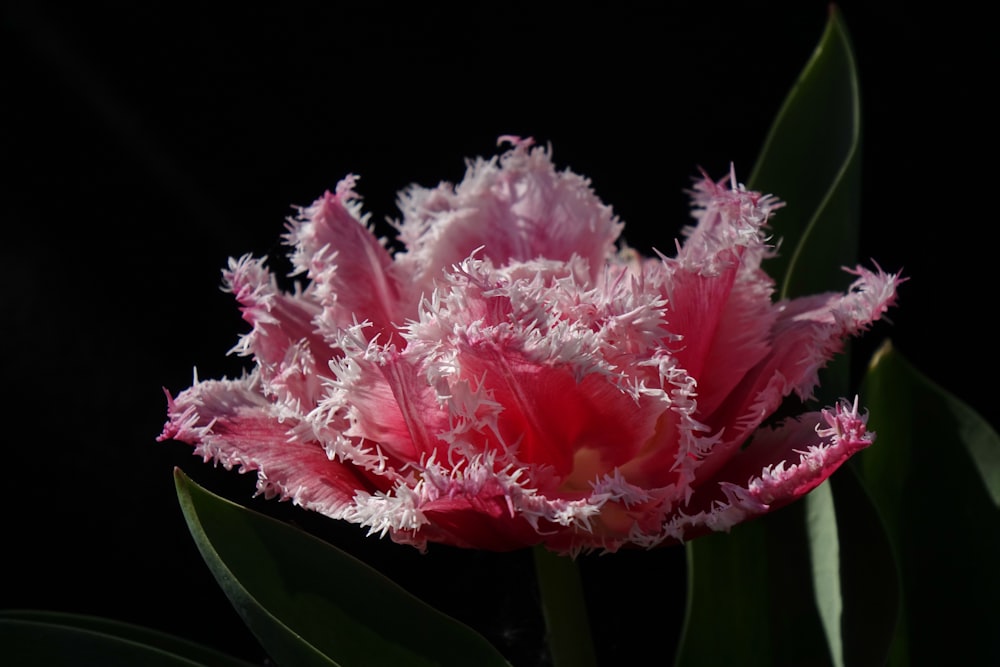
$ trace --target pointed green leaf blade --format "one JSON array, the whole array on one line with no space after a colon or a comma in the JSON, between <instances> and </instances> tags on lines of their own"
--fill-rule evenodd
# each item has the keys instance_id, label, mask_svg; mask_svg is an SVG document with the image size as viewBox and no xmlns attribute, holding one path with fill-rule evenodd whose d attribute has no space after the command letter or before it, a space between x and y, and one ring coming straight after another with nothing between
<instances>
[{"instance_id":1,"label":"pointed green leaf blade","mask_svg":"<svg viewBox=\"0 0 1000 667\"><path fill-rule=\"evenodd\" d=\"M845 667L840 623L843 612L840 575L840 546L837 522L837 516L831 484L829 480L809 493L804 500L806 511L806 529L808 535L813 584L815 592L817 608L830 650L833 667Z\"/></svg>"},{"instance_id":2,"label":"pointed green leaf blade","mask_svg":"<svg viewBox=\"0 0 1000 667\"><path fill-rule=\"evenodd\" d=\"M386 665L475 665L509 667L505 659L479 634L424 603L360 561L302 531L213 495L176 470L175 481L182 509L201 554L238 612L278 665L340 665L344 667Z\"/></svg>"},{"instance_id":3,"label":"pointed green leaf blade","mask_svg":"<svg viewBox=\"0 0 1000 667\"><path fill-rule=\"evenodd\" d=\"M871 412L869 426L879 435L876 443L861 454L857 466L865 487L882 516L900 569L901 616L889 665L909 665L919 656L920 664L1000 664L1000 645L994 635L1000 624L1000 582L995 569L1000 560L1000 436L986 421L961 401L920 373L887 342L874 356L863 384L863 394ZM945 627L962 627L961 636L949 636ZM945 615L950 623L941 625Z\"/></svg>"},{"instance_id":4,"label":"pointed green leaf blade","mask_svg":"<svg viewBox=\"0 0 1000 667\"><path fill-rule=\"evenodd\" d=\"M777 195L786 204L771 219L772 236L781 240L779 256L768 261L766 268L776 281L783 298L838 289L846 279L840 267L856 263L860 201L860 155L861 129L859 84L850 39L839 10L832 5L826 28L811 58L787 97L772 126L748 183L750 188Z\"/></svg>"}]
</instances>

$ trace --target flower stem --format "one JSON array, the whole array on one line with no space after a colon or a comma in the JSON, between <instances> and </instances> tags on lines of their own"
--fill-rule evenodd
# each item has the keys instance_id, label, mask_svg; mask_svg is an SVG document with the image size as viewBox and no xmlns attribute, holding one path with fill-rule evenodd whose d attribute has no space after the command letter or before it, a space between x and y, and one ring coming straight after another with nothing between
<instances>
[{"instance_id":1,"label":"flower stem","mask_svg":"<svg viewBox=\"0 0 1000 667\"><path fill-rule=\"evenodd\" d=\"M547 631L548 646L554 667L596 667L597 663L590 631L586 605L576 560L550 552L540 545L534 548L534 561L541 598L542 609Z\"/></svg>"}]
</instances>

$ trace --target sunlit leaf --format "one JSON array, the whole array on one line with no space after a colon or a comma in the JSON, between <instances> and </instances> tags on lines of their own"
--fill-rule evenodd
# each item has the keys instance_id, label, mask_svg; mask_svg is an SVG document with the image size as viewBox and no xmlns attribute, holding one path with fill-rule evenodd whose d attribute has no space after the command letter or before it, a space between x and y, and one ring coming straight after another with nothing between
<instances>
[{"instance_id":1,"label":"sunlit leaf","mask_svg":"<svg viewBox=\"0 0 1000 667\"><path fill-rule=\"evenodd\" d=\"M840 576L840 546L836 520L837 514L831 485L828 481L815 489L805 498L806 516L806 528L808 537L817 611L826 633L832 662L835 667L844 667L843 646L840 623L843 611Z\"/></svg>"},{"instance_id":2,"label":"sunlit leaf","mask_svg":"<svg viewBox=\"0 0 1000 667\"><path fill-rule=\"evenodd\" d=\"M806 530L808 535L816 604L830 651L830 659L835 667L854 665L883 665L888 655L899 612L899 595L896 564L886 532L878 513L851 466L845 466L824 483L808 494L803 502L806 509Z\"/></svg>"},{"instance_id":3,"label":"sunlit leaf","mask_svg":"<svg viewBox=\"0 0 1000 667\"><path fill-rule=\"evenodd\" d=\"M504 658L478 633L432 608L357 559L300 530L230 502L204 490L177 469L175 479L180 503L192 534L206 563L244 621L278 665L310 666L314 665L371 666L474 665L510 667Z\"/></svg>"}]
</instances>

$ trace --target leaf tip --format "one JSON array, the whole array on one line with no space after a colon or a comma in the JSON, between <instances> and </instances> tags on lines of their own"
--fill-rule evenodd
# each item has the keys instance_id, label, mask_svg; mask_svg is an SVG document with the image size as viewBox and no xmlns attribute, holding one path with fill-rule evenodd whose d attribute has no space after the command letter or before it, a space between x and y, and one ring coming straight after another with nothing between
<instances>
[{"instance_id":1,"label":"leaf tip","mask_svg":"<svg viewBox=\"0 0 1000 667\"><path fill-rule=\"evenodd\" d=\"M876 350L873 354L868 364L868 369L873 370L881 364L894 350L891 339L886 339Z\"/></svg>"}]
</instances>

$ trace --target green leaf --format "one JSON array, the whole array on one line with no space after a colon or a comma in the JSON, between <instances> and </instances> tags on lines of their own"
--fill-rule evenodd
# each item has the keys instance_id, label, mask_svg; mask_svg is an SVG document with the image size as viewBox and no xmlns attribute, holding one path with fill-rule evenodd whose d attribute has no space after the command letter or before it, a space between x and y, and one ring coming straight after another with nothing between
<instances>
[{"instance_id":1,"label":"green leaf","mask_svg":"<svg viewBox=\"0 0 1000 667\"><path fill-rule=\"evenodd\" d=\"M781 241L780 255L768 261L767 270L776 279L782 298L834 290L846 280L841 267L856 263L860 202L860 162L861 126L859 86L850 39L839 10L832 5L826 28L811 58L787 97L772 126L748 183L752 189L775 194L786 204L771 219L772 234Z\"/></svg>"},{"instance_id":2,"label":"green leaf","mask_svg":"<svg viewBox=\"0 0 1000 667\"><path fill-rule=\"evenodd\" d=\"M1000 624L1000 578L996 575L1000 556L1000 436L974 410L915 369L888 342L874 355L864 381L862 393L871 411L869 427L877 433L877 441L858 457L857 469L888 530L889 539L899 565L902 611L889 665L1000 664L1000 645L994 636ZM948 634L951 627L962 629L959 635Z\"/></svg>"},{"instance_id":3,"label":"green leaf","mask_svg":"<svg viewBox=\"0 0 1000 667\"><path fill-rule=\"evenodd\" d=\"M357 666L490 665L510 667L504 658L478 633L432 608L357 559L304 532L211 494L178 470L174 470L177 493L192 536L208 566L245 622L277 664L298 666L329 665Z\"/></svg>"},{"instance_id":4,"label":"green leaf","mask_svg":"<svg viewBox=\"0 0 1000 667\"><path fill-rule=\"evenodd\" d=\"M251 664L190 641L143 627L94 616L31 610L1 610L0 615L0 659L6 664L25 666L67 667L88 664L110 667L132 667L136 665L155 667L192 667L198 665L210 665L214 667L251 667Z\"/></svg>"}]
</instances>

